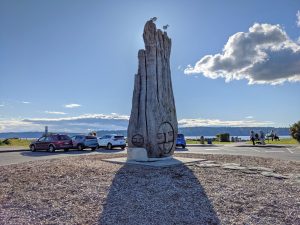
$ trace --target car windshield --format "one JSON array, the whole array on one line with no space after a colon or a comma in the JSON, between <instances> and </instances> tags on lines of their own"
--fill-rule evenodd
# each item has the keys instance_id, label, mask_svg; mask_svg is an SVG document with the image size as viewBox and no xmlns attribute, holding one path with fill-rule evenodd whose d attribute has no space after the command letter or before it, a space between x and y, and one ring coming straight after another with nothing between
<instances>
[{"instance_id":1,"label":"car windshield","mask_svg":"<svg viewBox=\"0 0 300 225\"><path fill-rule=\"evenodd\" d=\"M118 139L124 139L124 136L116 136L113 138Z\"/></svg>"},{"instance_id":2,"label":"car windshield","mask_svg":"<svg viewBox=\"0 0 300 225\"><path fill-rule=\"evenodd\" d=\"M66 140L70 140L70 137L66 135L56 135L52 137L54 139L52 140L61 141Z\"/></svg>"},{"instance_id":3,"label":"car windshield","mask_svg":"<svg viewBox=\"0 0 300 225\"><path fill-rule=\"evenodd\" d=\"M179 134L178 133L177 138L184 138L184 135L183 134Z\"/></svg>"},{"instance_id":4,"label":"car windshield","mask_svg":"<svg viewBox=\"0 0 300 225\"><path fill-rule=\"evenodd\" d=\"M86 139L97 139L97 137L93 136L86 136Z\"/></svg>"}]
</instances>

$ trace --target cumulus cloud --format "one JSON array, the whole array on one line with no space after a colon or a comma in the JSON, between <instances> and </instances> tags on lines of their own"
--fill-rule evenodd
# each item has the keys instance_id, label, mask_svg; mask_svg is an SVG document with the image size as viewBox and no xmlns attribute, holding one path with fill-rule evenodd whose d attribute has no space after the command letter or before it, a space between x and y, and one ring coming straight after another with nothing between
<instances>
[{"instance_id":1,"label":"cumulus cloud","mask_svg":"<svg viewBox=\"0 0 300 225\"><path fill-rule=\"evenodd\" d=\"M274 125L274 123L270 121L263 121L261 122L253 120L232 120L226 121L218 119L204 119L198 118L200 119L182 119L178 121L179 128L180 127L189 127L208 126L217 126L236 127L250 127L269 126Z\"/></svg>"},{"instance_id":2,"label":"cumulus cloud","mask_svg":"<svg viewBox=\"0 0 300 225\"><path fill-rule=\"evenodd\" d=\"M65 115L68 113L56 111L45 111L46 114L50 114L59 115Z\"/></svg>"},{"instance_id":3,"label":"cumulus cloud","mask_svg":"<svg viewBox=\"0 0 300 225\"><path fill-rule=\"evenodd\" d=\"M30 104L30 102L26 101L22 101L23 104Z\"/></svg>"},{"instance_id":4,"label":"cumulus cloud","mask_svg":"<svg viewBox=\"0 0 300 225\"><path fill-rule=\"evenodd\" d=\"M222 53L211 55L207 55L203 57L193 66L189 65L184 71L185 74L202 74L206 77L214 79L219 78L224 78L228 82L232 80L248 79L249 84L279 84L288 81L293 82L300 81L300 45L290 39L284 30L280 25L262 24L255 23L252 27L250 27L248 32L239 32L231 36L225 46Z\"/></svg>"},{"instance_id":5,"label":"cumulus cloud","mask_svg":"<svg viewBox=\"0 0 300 225\"><path fill-rule=\"evenodd\" d=\"M300 12L298 9L296 16L297 18L296 23L299 28L300 26Z\"/></svg>"},{"instance_id":6,"label":"cumulus cloud","mask_svg":"<svg viewBox=\"0 0 300 225\"><path fill-rule=\"evenodd\" d=\"M67 104L63 107L68 108L72 108L81 107L81 105L79 104Z\"/></svg>"}]
</instances>

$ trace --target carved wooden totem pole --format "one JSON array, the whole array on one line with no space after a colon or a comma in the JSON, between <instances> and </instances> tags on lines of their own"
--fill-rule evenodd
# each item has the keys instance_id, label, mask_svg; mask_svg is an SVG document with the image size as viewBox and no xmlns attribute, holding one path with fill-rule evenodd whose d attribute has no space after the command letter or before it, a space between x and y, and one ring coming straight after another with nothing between
<instances>
[{"instance_id":1,"label":"carved wooden totem pole","mask_svg":"<svg viewBox=\"0 0 300 225\"><path fill-rule=\"evenodd\" d=\"M131 115L128 128L128 144L129 148L146 149L149 158L158 158L172 155L175 149L176 141L178 130L176 111L172 87L170 65L171 40L166 33L157 28L152 19L145 23L143 37L145 45L145 49L139 50L138 55L138 72L135 76Z\"/></svg>"}]
</instances>

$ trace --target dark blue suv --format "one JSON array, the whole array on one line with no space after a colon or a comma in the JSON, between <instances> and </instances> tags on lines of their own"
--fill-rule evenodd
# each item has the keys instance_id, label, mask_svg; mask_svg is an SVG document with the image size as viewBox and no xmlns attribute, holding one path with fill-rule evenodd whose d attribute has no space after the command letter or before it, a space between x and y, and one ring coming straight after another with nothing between
<instances>
[{"instance_id":1,"label":"dark blue suv","mask_svg":"<svg viewBox=\"0 0 300 225\"><path fill-rule=\"evenodd\" d=\"M178 134L177 137L176 142L176 146L181 146L183 148L187 147L186 146L186 142L185 138L183 134Z\"/></svg>"}]
</instances>

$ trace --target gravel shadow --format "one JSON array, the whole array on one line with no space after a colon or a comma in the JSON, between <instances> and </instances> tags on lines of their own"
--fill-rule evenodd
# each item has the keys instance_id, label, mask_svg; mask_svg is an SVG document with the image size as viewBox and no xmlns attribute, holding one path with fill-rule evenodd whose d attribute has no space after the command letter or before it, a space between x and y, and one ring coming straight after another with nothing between
<instances>
[{"instance_id":1,"label":"gravel shadow","mask_svg":"<svg viewBox=\"0 0 300 225\"><path fill-rule=\"evenodd\" d=\"M102 213L100 213L99 224L123 224L137 225L144 224L162 224L166 225L171 224L221 224L211 202L201 184L190 169L183 165L164 168L156 168L134 165L124 165L116 174L111 186L104 205Z\"/></svg>"}]
</instances>

